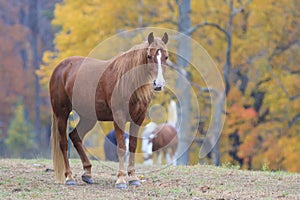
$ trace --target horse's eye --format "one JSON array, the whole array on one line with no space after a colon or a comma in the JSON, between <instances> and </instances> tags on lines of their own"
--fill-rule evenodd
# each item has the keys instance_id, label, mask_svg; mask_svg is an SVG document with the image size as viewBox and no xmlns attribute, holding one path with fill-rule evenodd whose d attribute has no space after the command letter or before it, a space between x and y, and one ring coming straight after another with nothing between
<instances>
[{"instance_id":1,"label":"horse's eye","mask_svg":"<svg viewBox=\"0 0 300 200\"><path fill-rule=\"evenodd\" d=\"M152 59L152 56L151 55L147 55L148 60L149 59Z\"/></svg>"},{"instance_id":2,"label":"horse's eye","mask_svg":"<svg viewBox=\"0 0 300 200\"><path fill-rule=\"evenodd\" d=\"M167 61L168 57L168 56L166 56L165 58Z\"/></svg>"}]
</instances>

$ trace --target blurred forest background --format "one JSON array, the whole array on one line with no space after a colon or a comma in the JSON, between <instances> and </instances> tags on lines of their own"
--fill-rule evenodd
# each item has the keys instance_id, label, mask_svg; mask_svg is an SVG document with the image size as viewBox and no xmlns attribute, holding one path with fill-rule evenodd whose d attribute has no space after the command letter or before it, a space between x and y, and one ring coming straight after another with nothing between
<instances>
[{"instance_id":1,"label":"blurred forest background","mask_svg":"<svg viewBox=\"0 0 300 200\"><path fill-rule=\"evenodd\" d=\"M300 172L300 58L300 2L296 0L215 0L171 0L161 1L139 0L129 1L109 0L56 0L52 1L40 0L0 0L0 105L0 156L29 158L49 155L49 146L51 115L50 103L47 88L50 75L57 63L64 58L75 55L87 56L97 44L111 36L122 31L151 26L172 29L190 36L204 47L222 72L226 87L226 119L216 151L219 155L211 162L215 164L226 163L240 166L246 169L261 169L265 167L271 170L285 170L293 172ZM199 140L207 130L211 112L216 109L206 97L210 95L205 92L203 83L190 66L174 57L170 58L175 64L187 71L189 80L201 86L203 91L199 95L199 102L202 116L199 125L197 139L190 147L183 163L194 164L199 163ZM184 127L187 132L195 127ZM108 132L108 128L103 127Z\"/></svg>"}]
</instances>

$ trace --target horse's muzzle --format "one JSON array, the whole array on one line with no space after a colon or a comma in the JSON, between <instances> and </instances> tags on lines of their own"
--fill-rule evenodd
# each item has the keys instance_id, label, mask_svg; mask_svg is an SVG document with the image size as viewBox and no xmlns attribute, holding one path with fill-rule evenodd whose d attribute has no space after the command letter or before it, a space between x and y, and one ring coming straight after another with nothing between
<instances>
[{"instance_id":1,"label":"horse's muzzle","mask_svg":"<svg viewBox=\"0 0 300 200\"><path fill-rule=\"evenodd\" d=\"M165 82L159 83L155 80L153 82L153 87L154 91L161 91L165 85Z\"/></svg>"}]
</instances>

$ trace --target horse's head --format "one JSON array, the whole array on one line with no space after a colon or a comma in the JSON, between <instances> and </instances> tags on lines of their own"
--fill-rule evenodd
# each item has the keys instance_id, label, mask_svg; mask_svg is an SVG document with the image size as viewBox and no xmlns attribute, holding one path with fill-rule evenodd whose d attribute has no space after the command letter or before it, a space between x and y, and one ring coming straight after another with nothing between
<instances>
[{"instance_id":1,"label":"horse's head","mask_svg":"<svg viewBox=\"0 0 300 200\"><path fill-rule=\"evenodd\" d=\"M167 50L166 45L168 41L168 34L164 32L164 36L160 39L161 38L154 38L153 33L152 31L148 36L148 40L149 46L147 52L147 57L150 68L150 72L153 78L153 89L156 91L161 91L165 85L165 81L163 75L163 74L165 70L166 62L168 58L168 54Z\"/></svg>"}]
</instances>

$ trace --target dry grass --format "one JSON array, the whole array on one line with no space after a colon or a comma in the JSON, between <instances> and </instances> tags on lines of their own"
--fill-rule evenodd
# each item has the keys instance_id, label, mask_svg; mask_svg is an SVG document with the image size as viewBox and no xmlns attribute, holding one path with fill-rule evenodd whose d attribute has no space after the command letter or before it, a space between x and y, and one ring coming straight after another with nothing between
<instances>
[{"instance_id":1,"label":"dry grass","mask_svg":"<svg viewBox=\"0 0 300 200\"><path fill-rule=\"evenodd\" d=\"M142 186L138 188L133 187L123 190L119 190L114 188L116 168L117 164L98 161L93 161L93 172L96 184L88 185L81 181L80 176L82 172L81 165L79 160L70 160L74 175L77 181L77 186L66 186L55 183L53 171L46 169L52 169L52 160L16 160L0 159L0 199L106 199L300 199L300 175L282 172L266 172L244 171L229 167L217 167L205 165L191 166L173 166L169 167L153 166L138 166L137 170L144 179ZM154 169L155 167L156 171L148 171ZM142 169L144 173L141 175Z\"/></svg>"}]
</instances>

